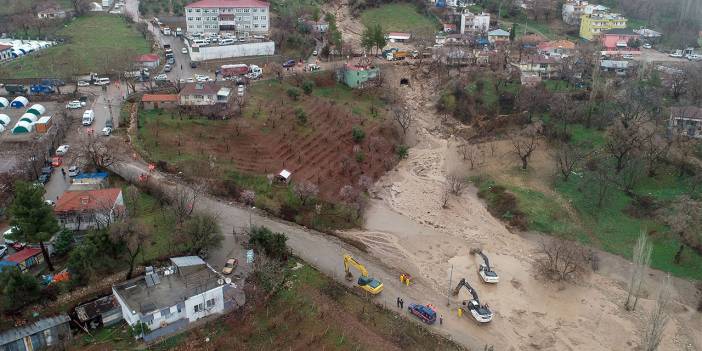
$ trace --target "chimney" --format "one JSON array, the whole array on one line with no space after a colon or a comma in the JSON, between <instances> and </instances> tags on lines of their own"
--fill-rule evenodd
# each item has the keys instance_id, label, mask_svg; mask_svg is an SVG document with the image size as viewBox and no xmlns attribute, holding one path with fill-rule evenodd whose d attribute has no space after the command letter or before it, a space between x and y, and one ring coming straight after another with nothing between
<instances>
[{"instance_id":1,"label":"chimney","mask_svg":"<svg viewBox=\"0 0 702 351\"><path fill-rule=\"evenodd\" d=\"M81 195L80 200L81 205L87 205L89 202L89 197L87 196L82 196Z\"/></svg>"}]
</instances>

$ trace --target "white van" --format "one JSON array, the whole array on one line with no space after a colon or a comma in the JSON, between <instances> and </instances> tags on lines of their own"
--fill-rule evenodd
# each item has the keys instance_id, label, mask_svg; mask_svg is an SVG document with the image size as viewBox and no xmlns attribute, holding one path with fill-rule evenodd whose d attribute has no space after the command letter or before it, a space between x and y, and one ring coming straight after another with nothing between
<instances>
[{"instance_id":1,"label":"white van","mask_svg":"<svg viewBox=\"0 0 702 351\"><path fill-rule=\"evenodd\" d=\"M205 45L206 43L206 41L201 39L195 39L191 42L194 44L197 44L199 46Z\"/></svg>"},{"instance_id":2,"label":"white van","mask_svg":"<svg viewBox=\"0 0 702 351\"><path fill-rule=\"evenodd\" d=\"M106 77L102 78L96 78L95 82L93 83L96 85L109 85L110 83L110 79Z\"/></svg>"},{"instance_id":3,"label":"white van","mask_svg":"<svg viewBox=\"0 0 702 351\"><path fill-rule=\"evenodd\" d=\"M227 45L231 45L235 43L235 39L227 38L228 39L223 39L219 41L219 45L222 46Z\"/></svg>"},{"instance_id":4,"label":"white van","mask_svg":"<svg viewBox=\"0 0 702 351\"><path fill-rule=\"evenodd\" d=\"M82 125L85 126L89 126L93 123L94 119L94 111L92 110L86 110L83 115L82 120Z\"/></svg>"}]
</instances>

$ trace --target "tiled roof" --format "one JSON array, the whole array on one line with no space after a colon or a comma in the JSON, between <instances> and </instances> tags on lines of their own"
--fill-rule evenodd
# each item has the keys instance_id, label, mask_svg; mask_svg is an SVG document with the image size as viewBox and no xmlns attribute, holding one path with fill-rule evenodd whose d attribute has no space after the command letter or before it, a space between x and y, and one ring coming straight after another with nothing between
<instances>
[{"instance_id":1,"label":"tiled roof","mask_svg":"<svg viewBox=\"0 0 702 351\"><path fill-rule=\"evenodd\" d=\"M267 8L270 6L267 2L256 0L202 0L190 4L185 6L187 8Z\"/></svg>"},{"instance_id":2,"label":"tiled roof","mask_svg":"<svg viewBox=\"0 0 702 351\"><path fill-rule=\"evenodd\" d=\"M8 50L12 48L12 46L8 45L6 45L0 44L0 51Z\"/></svg>"},{"instance_id":3,"label":"tiled roof","mask_svg":"<svg viewBox=\"0 0 702 351\"><path fill-rule=\"evenodd\" d=\"M105 189L78 191L67 191L60 197L55 206L54 211L58 213L62 213L83 210L108 209L112 208L121 193L121 189L117 188L108 188L110 189Z\"/></svg>"},{"instance_id":4,"label":"tiled roof","mask_svg":"<svg viewBox=\"0 0 702 351\"><path fill-rule=\"evenodd\" d=\"M186 95L214 95L218 92L220 87L214 82L205 82L201 83L189 83L185 84L180 93L181 96Z\"/></svg>"},{"instance_id":5,"label":"tiled roof","mask_svg":"<svg viewBox=\"0 0 702 351\"><path fill-rule=\"evenodd\" d=\"M4 259L11 262L20 263L25 261L29 258L37 255L41 253L41 249L39 248L35 248L29 247L15 253L5 258L7 259Z\"/></svg>"},{"instance_id":6,"label":"tiled roof","mask_svg":"<svg viewBox=\"0 0 702 351\"><path fill-rule=\"evenodd\" d=\"M547 50L551 48L575 49L575 43L572 42L567 40L555 40L557 41L553 41L543 42L539 44L538 43L538 48L542 50Z\"/></svg>"},{"instance_id":7,"label":"tiled roof","mask_svg":"<svg viewBox=\"0 0 702 351\"><path fill-rule=\"evenodd\" d=\"M137 57L136 60L138 62L154 62L159 60L159 56L156 54L145 54Z\"/></svg>"},{"instance_id":8,"label":"tiled roof","mask_svg":"<svg viewBox=\"0 0 702 351\"><path fill-rule=\"evenodd\" d=\"M144 94L141 101L144 102L177 102L178 100L178 95L176 94Z\"/></svg>"},{"instance_id":9,"label":"tiled roof","mask_svg":"<svg viewBox=\"0 0 702 351\"><path fill-rule=\"evenodd\" d=\"M702 120L702 108L694 106L685 106L681 107L670 107L671 115L675 118L679 118L698 119Z\"/></svg>"}]
</instances>

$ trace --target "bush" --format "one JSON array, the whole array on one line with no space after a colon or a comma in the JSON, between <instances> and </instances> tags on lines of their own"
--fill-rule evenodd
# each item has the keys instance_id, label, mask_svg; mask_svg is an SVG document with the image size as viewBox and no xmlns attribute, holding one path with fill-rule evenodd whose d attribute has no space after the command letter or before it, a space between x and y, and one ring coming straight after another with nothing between
<instances>
[{"instance_id":1,"label":"bush","mask_svg":"<svg viewBox=\"0 0 702 351\"><path fill-rule=\"evenodd\" d=\"M306 124L307 120L307 117L305 111L301 108L299 107L295 109L295 115L297 119L299 124L303 125Z\"/></svg>"},{"instance_id":2,"label":"bush","mask_svg":"<svg viewBox=\"0 0 702 351\"><path fill-rule=\"evenodd\" d=\"M302 88L303 92L307 95L310 95L312 92L315 86L315 82L310 80L305 80L302 84Z\"/></svg>"},{"instance_id":3,"label":"bush","mask_svg":"<svg viewBox=\"0 0 702 351\"><path fill-rule=\"evenodd\" d=\"M362 163L365 159L365 156L363 152L360 151L355 154L355 158L358 163Z\"/></svg>"},{"instance_id":4,"label":"bush","mask_svg":"<svg viewBox=\"0 0 702 351\"><path fill-rule=\"evenodd\" d=\"M287 95L294 100L297 100L300 95L300 90L296 88L289 88L287 91Z\"/></svg>"},{"instance_id":5,"label":"bush","mask_svg":"<svg viewBox=\"0 0 702 351\"><path fill-rule=\"evenodd\" d=\"M353 139L355 143L359 143L363 141L365 137L366 136L364 130L360 127L355 125L352 129L352 139Z\"/></svg>"},{"instance_id":6,"label":"bush","mask_svg":"<svg viewBox=\"0 0 702 351\"><path fill-rule=\"evenodd\" d=\"M259 252L263 252L271 258L279 260L287 260L287 248L286 244L287 238L284 233L275 233L263 226L254 226L251 231L249 240L249 244L252 245L255 250Z\"/></svg>"},{"instance_id":7,"label":"bush","mask_svg":"<svg viewBox=\"0 0 702 351\"><path fill-rule=\"evenodd\" d=\"M0 274L0 309L4 312L12 312L21 310L24 307L39 300L41 296L41 292L39 283L33 275L29 274L24 274L17 269L5 269Z\"/></svg>"},{"instance_id":8,"label":"bush","mask_svg":"<svg viewBox=\"0 0 702 351\"><path fill-rule=\"evenodd\" d=\"M496 217L501 218L506 221L512 226L521 230L527 230L527 221L526 216L518 207L517 200L515 196L507 191L504 187L498 185L494 185L485 189L481 189L478 193L479 197L486 199L489 212Z\"/></svg>"},{"instance_id":9,"label":"bush","mask_svg":"<svg viewBox=\"0 0 702 351\"><path fill-rule=\"evenodd\" d=\"M408 146L404 145L400 145L396 147L396 154L397 154L399 159L403 159L407 157L408 155Z\"/></svg>"}]
</instances>

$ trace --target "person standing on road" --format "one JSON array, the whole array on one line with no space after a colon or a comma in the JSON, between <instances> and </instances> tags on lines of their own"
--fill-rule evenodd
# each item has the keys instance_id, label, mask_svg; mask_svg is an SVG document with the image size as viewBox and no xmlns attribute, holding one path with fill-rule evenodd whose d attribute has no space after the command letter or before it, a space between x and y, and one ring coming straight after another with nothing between
<instances>
[{"instance_id":1,"label":"person standing on road","mask_svg":"<svg viewBox=\"0 0 702 351\"><path fill-rule=\"evenodd\" d=\"M439 319L440 323L441 326L443 323L443 315L440 315Z\"/></svg>"},{"instance_id":2,"label":"person standing on road","mask_svg":"<svg viewBox=\"0 0 702 351\"><path fill-rule=\"evenodd\" d=\"M397 297L396 301L396 305L399 309L400 305L400 299L401 298Z\"/></svg>"},{"instance_id":3,"label":"person standing on road","mask_svg":"<svg viewBox=\"0 0 702 351\"><path fill-rule=\"evenodd\" d=\"M404 304L404 300L402 299L400 299L400 308L403 309Z\"/></svg>"},{"instance_id":4,"label":"person standing on road","mask_svg":"<svg viewBox=\"0 0 702 351\"><path fill-rule=\"evenodd\" d=\"M61 171L64 179L66 177L66 173L65 168L61 168Z\"/></svg>"}]
</instances>

